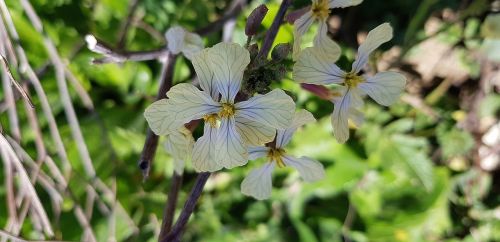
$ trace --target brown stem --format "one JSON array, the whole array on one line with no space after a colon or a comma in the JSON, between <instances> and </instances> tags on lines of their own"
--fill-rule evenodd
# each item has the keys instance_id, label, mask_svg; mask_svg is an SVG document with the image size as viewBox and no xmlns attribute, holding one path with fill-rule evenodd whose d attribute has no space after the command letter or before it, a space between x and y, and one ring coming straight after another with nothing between
<instances>
[{"instance_id":1,"label":"brown stem","mask_svg":"<svg viewBox=\"0 0 500 242\"><path fill-rule=\"evenodd\" d=\"M183 175L181 174L177 174L175 171L172 179L170 188L168 193L167 202L165 206L164 211L161 230L159 238L165 237L170 231L172 226L175 213L175 209L177 204L178 196L180 189L182 185Z\"/></svg>"},{"instance_id":2,"label":"brown stem","mask_svg":"<svg viewBox=\"0 0 500 242\"><path fill-rule=\"evenodd\" d=\"M171 232L165 237L159 237L159 242L176 242L180 241L181 236L185 226L194 210L198 200L208 179L211 174L210 172L203 172L198 174L197 178L195 183L180 215L178 219L173 227Z\"/></svg>"},{"instance_id":3,"label":"brown stem","mask_svg":"<svg viewBox=\"0 0 500 242\"><path fill-rule=\"evenodd\" d=\"M267 31L260 51L256 58L258 58L256 59L263 58L262 59L267 57L280 27L283 22L285 14L287 10L290 6L292 1L290 0L283 0L270 28Z\"/></svg>"},{"instance_id":4,"label":"brown stem","mask_svg":"<svg viewBox=\"0 0 500 242\"><path fill-rule=\"evenodd\" d=\"M148 128L147 136L139 162L139 166L143 174L143 178L145 179L148 177L150 168L151 161L153 160L157 147L158 143L158 136L155 134ZM163 65L162 69L162 73L160 78L161 82L159 89L157 93L156 100L159 100L165 97L167 92L171 88L177 55L169 54L166 59Z\"/></svg>"}]
</instances>

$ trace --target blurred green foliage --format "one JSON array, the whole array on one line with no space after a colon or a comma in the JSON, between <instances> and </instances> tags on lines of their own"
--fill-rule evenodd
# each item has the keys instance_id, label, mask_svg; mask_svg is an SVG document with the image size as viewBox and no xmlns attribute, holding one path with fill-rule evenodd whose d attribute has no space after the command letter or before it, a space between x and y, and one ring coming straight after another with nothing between
<instances>
[{"instance_id":1,"label":"blurred green foliage","mask_svg":"<svg viewBox=\"0 0 500 242\"><path fill-rule=\"evenodd\" d=\"M288 151L299 156L305 155L320 160L326 168L326 178L318 183L306 184L290 169L280 169L274 174L272 199L259 202L240 193L240 183L249 170L264 161L251 161L248 166L219 172L213 175L185 232L184 241L342 241L346 238L356 241L500 241L499 196L492 188L494 181L492 174L477 168L470 152L477 144L473 135L456 124L460 121L454 114L467 112L460 106L459 96L453 93L439 93L430 106L440 117L434 118L402 101L387 109L368 102L365 108L366 117L365 124L353 132L351 140L342 145L333 140L329 118L333 105L302 90L291 79L291 73L287 73L283 81L272 83L294 94L299 107L309 109L319 121L297 132ZM117 199L124 206L114 214L117 241L155 241L172 172L172 158L159 146L150 178L143 183L137 163L144 142L147 125L142 112L154 99L158 85L160 63L152 61L118 64L90 65L91 58L97 56L84 48L83 37L89 32L108 43L117 43L120 29L129 9L129 1L99 0L32 0L33 4L51 38L93 100L96 110L86 110L75 93L71 93L79 116L83 133L99 177L109 184L116 181ZM356 50L355 34L387 21L395 27L395 39L390 43L408 51L428 37L422 28L429 18L444 9L461 14L468 24L445 24L441 30L442 41L462 48L464 57L476 52L482 43L481 34L491 36L490 27L484 25L489 6L488 1L478 1L464 10L460 0L386 1L365 0L360 6L331 12L345 20L338 39L344 52L339 64L349 67ZM217 19L229 4L226 0L206 1L202 0L166 1L145 0L140 2L136 15L139 19L126 35L126 50L152 50L165 45L162 35L170 26L180 25L192 31ZM75 199L66 198L59 218L51 217L59 239L79 241L82 231L73 215L74 203L85 204L86 186L90 181L86 178L61 105L53 71L50 67L40 77L55 114L74 170L69 184ZM29 23L18 1L8 0L8 4L30 62L37 70L47 64L48 56L42 44L42 37ZM109 219L95 208L91 223L100 241L105 241L110 235ZM245 16L262 1L251 1L237 20L233 41L243 44L247 40L244 34ZM479 113L484 116L497 116L500 106L499 95L492 93L485 98ZM19 111L23 132L22 146L36 158L33 133L26 124L26 114ZM189 81L193 70L188 60L179 59L175 68L175 82ZM181 208L196 175L188 163L178 207ZM293 42L293 26L285 23L278 34L275 44ZM280 1L266 1L269 11L262 25L262 31L270 27ZM0 187L0 226L4 228L7 218L5 187ZM52 211L51 199L41 186L36 187L47 211ZM464 60L474 83L479 77L479 66ZM25 222L21 235L26 238L35 238L32 223ZM206 45L210 46L220 41L220 31L206 36ZM37 109L44 132L50 137L41 110ZM310 3L306 0L296 0L292 8L300 8ZM8 131L8 118L3 114L0 119L3 128ZM52 140L46 137L45 142L53 155L55 150ZM423 90L422 96L432 93L437 83ZM304 38L306 43L313 38L314 28ZM34 98L35 105L40 106L39 100ZM5 174L0 171L0 181Z\"/></svg>"}]
</instances>

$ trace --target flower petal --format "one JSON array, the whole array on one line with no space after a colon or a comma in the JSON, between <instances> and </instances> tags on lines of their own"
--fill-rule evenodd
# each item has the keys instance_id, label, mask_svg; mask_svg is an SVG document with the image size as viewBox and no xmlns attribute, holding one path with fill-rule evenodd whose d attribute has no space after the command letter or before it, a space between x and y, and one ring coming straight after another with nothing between
<instances>
[{"instance_id":1,"label":"flower petal","mask_svg":"<svg viewBox=\"0 0 500 242\"><path fill-rule=\"evenodd\" d=\"M389 41L393 36L393 30L389 23L384 23L369 32L365 40L358 49L357 57L355 61L352 65L352 71L356 72L356 73L360 71L367 62L370 54L377 48L384 43Z\"/></svg>"},{"instance_id":2,"label":"flower petal","mask_svg":"<svg viewBox=\"0 0 500 242\"><path fill-rule=\"evenodd\" d=\"M219 129L217 133L216 152L216 156L219 162L226 168L230 169L239 166L245 165L248 161L248 155L247 148L240 136L235 127L235 122L234 118L223 118Z\"/></svg>"},{"instance_id":3,"label":"flower petal","mask_svg":"<svg viewBox=\"0 0 500 242\"><path fill-rule=\"evenodd\" d=\"M185 42L184 47L182 51L184 55L187 59L191 60L193 56L199 52L203 49L204 45L202 38L197 34L186 32L185 35Z\"/></svg>"},{"instance_id":4,"label":"flower petal","mask_svg":"<svg viewBox=\"0 0 500 242\"><path fill-rule=\"evenodd\" d=\"M182 129L171 133L166 136L166 140L164 146L166 150L172 157L174 161L174 169L177 174L182 174L184 169L185 161L189 159L191 155L194 143L194 140L190 131L184 127L180 127Z\"/></svg>"},{"instance_id":5,"label":"flower petal","mask_svg":"<svg viewBox=\"0 0 500 242\"><path fill-rule=\"evenodd\" d=\"M276 134L276 129L259 123L258 122L241 117L236 116L235 119L235 123L237 132L239 133L243 140L247 145L256 145L254 146L263 145L266 143L271 142L274 138Z\"/></svg>"},{"instance_id":6,"label":"flower petal","mask_svg":"<svg viewBox=\"0 0 500 242\"><path fill-rule=\"evenodd\" d=\"M266 164L259 168L251 170L249 174L245 178L241 184L241 192L246 195L251 196L259 200L266 199L270 197L272 189L272 171L274 170L275 166L274 162L266 163Z\"/></svg>"},{"instance_id":7,"label":"flower petal","mask_svg":"<svg viewBox=\"0 0 500 242\"><path fill-rule=\"evenodd\" d=\"M169 109L173 115L168 118L173 118L178 123L185 123L193 120L202 118L204 115L218 112L220 108L220 104L214 101L207 93L200 90L192 84L183 83L173 86L167 94L169 98Z\"/></svg>"},{"instance_id":8,"label":"flower petal","mask_svg":"<svg viewBox=\"0 0 500 242\"><path fill-rule=\"evenodd\" d=\"M329 3L329 8L343 8L353 6L360 4L363 0L330 0Z\"/></svg>"},{"instance_id":9,"label":"flower petal","mask_svg":"<svg viewBox=\"0 0 500 242\"><path fill-rule=\"evenodd\" d=\"M321 20L318 32L314 40L314 46L320 48L324 54L328 55L328 60L335 62L338 60L341 54L341 49L338 44L327 35L328 31L328 26L326 22Z\"/></svg>"},{"instance_id":10,"label":"flower petal","mask_svg":"<svg viewBox=\"0 0 500 242\"><path fill-rule=\"evenodd\" d=\"M204 132L203 136L198 139L194 145L193 149L192 158L193 168L198 172L213 172L219 170L223 168L222 164L218 161L216 155L217 133L218 129L212 127L206 123L204 127Z\"/></svg>"},{"instance_id":11,"label":"flower petal","mask_svg":"<svg viewBox=\"0 0 500 242\"><path fill-rule=\"evenodd\" d=\"M300 174L303 179L307 182L312 182L317 181L325 177L325 171L323 165L318 161L308 157L304 156L300 158L292 157L294 156L285 155L283 158L283 162L288 166L294 167Z\"/></svg>"},{"instance_id":12,"label":"flower petal","mask_svg":"<svg viewBox=\"0 0 500 242\"><path fill-rule=\"evenodd\" d=\"M201 88L205 91L210 94L212 98L216 101L218 101L218 95L219 95L216 84L214 79L214 75L211 69L210 61L210 57L208 49L204 49L204 50L195 55L192 59L192 63L198 78Z\"/></svg>"},{"instance_id":13,"label":"flower petal","mask_svg":"<svg viewBox=\"0 0 500 242\"><path fill-rule=\"evenodd\" d=\"M265 146L254 146L248 148L249 156L249 160L253 160L267 156L268 152L269 152L270 148Z\"/></svg>"},{"instance_id":14,"label":"flower petal","mask_svg":"<svg viewBox=\"0 0 500 242\"><path fill-rule=\"evenodd\" d=\"M331 84L338 83L342 83L344 78L345 72L340 69L335 63L336 59L331 59L332 56L324 52L321 48L315 47L309 47L302 51L296 63L293 67L293 76L294 80L300 83L305 83L321 85Z\"/></svg>"},{"instance_id":15,"label":"flower petal","mask_svg":"<svg viewBox=\"0 0 500 242\"><path fill-rule=\"evenodd\" d=\"M249 52L238 44L232 43L220 43L209 49L211 61L211 65L219 92L222 94L221 102L233 102L236 95L240 89L243 73L250 61Z\"/></svg>"},{"instance_id":16,"label":"flower petal","mask_svg":"<svg viewBox=\"0 0 500 242\"><path fill-rule=\"evenodd\" d=\"M296 130L300 127L308 123L316 121L316 120L312 114L308 111L304 109L301 109L295 113L292 123L289 127L285 129L281 129L277 131L276 140L276 146L277 148L281 148L288 144Z\"/></svg>"},{"instance_id":17,"label":"flower petal","mask_svg":"<svg viewBox=\"0 0 500 242\"><path fill-rule=\"evenodd\" d=\"M372 77L367 78L365 82L361 83L358 87L378 103L385 106L389 106L397 100L404 89L406 82L406 77L400 73L394 72L381 72Z\"/></svg>"},{"instance_id":18,"label":"flower petal","mask_svg":"<svg viewBox=\"0 0 500 242\"><path fill-rule=\"evenodd\" d=\"M167 40L167 46L170 52L174 53L172 54L177 54L181 52L184 47L184 40L186 32L182 27L177 26L169 28L165 35L165 36Z\"/></svg>"},{"instance_id":19,"label":"flower petal","mask_svg":"<svg viewBox=\"0 0 500 242\"><path fill-rule=\"evenodd\" d=\"M153 103L145 110L144 115L146 119L151 130L157 135L165 135L171 132L174 132L184 124L181 122L174 122L176 121L174 117L175 116L170 108L171 106L168 99L162 99Z\"/></svg>"},{"instance_id":20,"label":"flower petal","mask_svg":"<svg viewBox=\"0 0 500 242\"><path fill-rule=\"evenodd\" d=\"M264 95L258 95L251 98L246 101L240 102L235 104L236 111L235 115L236 117L248 119L273 128L287 128L292 121L295 108L295 104L290 96L289 96L283 91L279 89L274 89L274 90Z\"/></svg>"},{"instance_id":21,"label":"flower petal","mask_svg":"<svg viewBox=\"0 0 500 242\"><path fill-rule=\"evenodd\" d=\"M333 129L333 133L336 139L339 143L343 143L347 141L349 137L348 119L351 101L351 94L349 90L346 90L344 95L340 98L334 101L334 110L331 118Z\"/></svg>"},{"instance_id":22,"label":"flower petal","mask_svg":"<svg viewBox=\"0 0 500 242\"><path fill-rule=\"evenodd\" d=\"M302 37L307 31L310 27L314 21L314 18L310 10L304 14L298 19L294 22L294 34L293 55L293 59L296 61L301 51L301 41Z\"/></svg>"}]
</instances>

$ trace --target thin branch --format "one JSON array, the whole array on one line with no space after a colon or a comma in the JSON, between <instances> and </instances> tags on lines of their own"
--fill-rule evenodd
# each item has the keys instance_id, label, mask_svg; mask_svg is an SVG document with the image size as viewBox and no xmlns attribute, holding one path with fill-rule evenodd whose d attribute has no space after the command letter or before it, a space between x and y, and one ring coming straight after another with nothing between
<instances>
[{"instance_id":1,"label":"thin branch","mask_svg":"<svg viewBox=\"0 0 500 242\"><path fill-rule=\"evenodd\" d=\"M291 0L283 0L270 28L267 31L261 48L256 58L265 58L267 57L281 25L283 23L285 14L287 10L290 6L292 2Z\"/></svg>"},{"instance_id":2,"label":"thin branch","mask_svg":"<svg viewBox=\"0 0 500 242\"><path fill-rule=\"evenodd\" d=\"M174 172L167 198L167 202L165 206L164 211L160 234L158 238L163 238L170 232L172 225L175 213L176 203L177 205L178 196L180 189L182 185L183 175L178 173Z\"/></svg>"},{"instance_id":3,"label":"thin branch","mask_svg":"<svg viewBox=\"0 0 500 242\"><path fill-rule=\"evenodd\" d=\"M33 108L35 107L32 101L29 96L26 92L21 86L14 78L12 74L8 65L8 61L6 59L3 55L0 55L2 60L3 67L7 75L10 80L11 84L12 85L16 88L23 98L24 99L28 102L32 109ZM10 41L5 41L8 42Z\"/></svg>"},{"instance_id":4,"label":"thin branch","mask_svg":"<svg viewBox=\"0 0 500 242\"><path fill-rule=\"evenodd\" d=\"M232 3L225 12L222 17L215 21L195 31L195 33L200 34L198 35L204 36L216 31L221 30L226 22L238 16L242 10L244 5L246 4L246 0L234 0Z\"/></svg>"},{"instance_id":5,"label":"thin branch","mask_svg":"<svg viewBox=\"0 0 500 242\"><path fill-rule=\"evenodd\" d=\"M198 174L197 178L189 196L179 217L172 229L170 233L165 237L160 237L159 240L161 242L176 242L180 241L181 236L185 226L194 210L198 200L208 179L211 174L210 172L203 172Z\"/></svg>"},{"instance_id":6,"label":"thin branch","mask_svg":"<svg viewBox=\"0 0 500 242\"><path fill-rule=\"evenodd\" d=\"M123 24L118 35L118 39L119 39L117 47L119 49L123 49L124 45L125 47L126 36L128 32L128 30L133 20L134 16L139 4L139 0L131 0L129 4L130 6L129 10L128 15L125 22Z\"/></svg>"},{"instance_id":7,"label":"thin branch","mask_svg":"<svg viewBox=\"0 0 500 242\"><path fill-rule=\"evenodd\" d=\"M43 42L56 71L56 79L61 99L70 128L73 137L77 145L77 149L83 164L87 176L91 177L95 177L96 173L91 160L86 143L81 132L79 122L74 109L68 89L65 77L65 66L60 56L59 55L55 46L44 31L42 23L39 17L28 0L20 0L24 10L35 29L42 35L44 40Z\"/></svg>"},{"instance_id":8,"label":"thin branch","mask_svg":"<svg viewBox=\"0 0 500 242\"><path fill-rule=\"evenodd\" d=\"M148 177L151 163L154 157L157 148L158 142L158 136L155 134L148 128L147 135L139 163L139 166L142 172L144 180ZM159 99L165 98L166 94L170 89L172 85L175 66L177 55L169 54L165 60L163 64L160 79L160 85L159 89L157 93L156 100L161 100Z\"/></svg>"},{"instance_id":9,"label":"thin branch","mask_svg":"<svg viewBox=\"0 0 500 242\"><path fill-rule=\"evenodd\" d=\"M4 91L4 97L7 107L8 118L12 135L17 141L21 141L21 133L19 125L19 119L17 114L15 98L14 97L14 93L11 87L10 83L14 82L10 81L7 73L9 73L8 66L4 65L6 66L2 66L2 84ZM4 60L2 55L2 60Z\"/></svg>"}]
</instances>

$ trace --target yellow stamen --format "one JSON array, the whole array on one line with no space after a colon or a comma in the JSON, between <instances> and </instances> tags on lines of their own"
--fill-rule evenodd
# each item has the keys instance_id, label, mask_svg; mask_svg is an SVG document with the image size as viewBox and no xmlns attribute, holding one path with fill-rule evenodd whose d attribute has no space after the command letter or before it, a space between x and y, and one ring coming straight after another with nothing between
<instances>
[{"instance_id":1,"label":"yellow stamen","mask_svg":"<svg viewBox=\"0 0 500 242\"><path fill-rule=\"evenodd\" d=\"M328 0L319 0L315 2L314 1L311 8L312 14L315 18L322 21L326 20L330 13L329 4L328 5Z\"/></svg>"},{"instance_id":2,"label":"yellow stamen","mask_svg":"<svg viewBox=\"0 0 500 242\"><path fill-rule=\"evenodd\" d=\"M285 153L285 152L283 149L279 148L271 148L268 153L267 155L269 159L270 163L271 162L275 161L278 167L282 168L286 166L284 162L283 163L283 158L282 158Z\"/></svg>"},{"instance_id":3,"label":"yellow stamen","mask_svg":"<svg viewBox=\"0 0 500 242\"><path fill-rule=\"evenodd\" d=\"M219 117L224 118L232 117L233 116L235 112L235 108L233 104L227 103L222 103L222 108L219 113Z\"/></svg>"},{"instance_id":4,"label":"yellow stamen","mask_svg":"<svg viewBox=\"0 0 500 242\"><path fill-rule=\"evenodd\" d=\"M208 115L204 115L203 118L206 124L207 122L212 128L216 128L217 124L217 118L218 118L217 114L206 114Z\"/></svg>"},{"instance_id":5,"label":"yellow stamen","mask_svg":"<svg viewBox=\"0 0 500 242\"><path fill-rule=\"evenodd\" d=\"M349 72L344 76L345 84L346 86L350 88L353 87L357 87L358 84L363 82L365 81L363 77L356 74L357 73Z\"/></svg>"}]
</instances>

